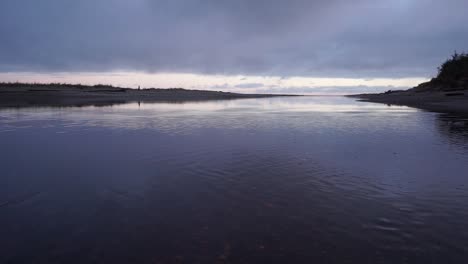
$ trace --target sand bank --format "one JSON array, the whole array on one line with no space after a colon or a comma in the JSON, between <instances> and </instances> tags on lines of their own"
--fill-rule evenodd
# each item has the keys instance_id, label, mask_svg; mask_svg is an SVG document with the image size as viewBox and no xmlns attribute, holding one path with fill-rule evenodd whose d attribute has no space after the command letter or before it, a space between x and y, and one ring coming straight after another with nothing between
<instances>
[{"instance_id":1,"label":"sand bank","mask_svg":"<svg viewBox=\"0 0 468 264\"><path fill-rule=\"evenodd\" d=\"M461 91L439 92L424 92L404 91L379 94L369 94L351 95L350 97L358 98L363 101L388 104L391 105L400 105L412 107L435 112L450 113L468 115L468 90L459 90Z\"/></svg>"},{"instance_id":2,"label":"sand bank","mask_svg":"<svg viewBox=\"0 0 468 264\"><path fill-rule=\"evenodd\" d=\"M11 107L52 106L89 106L87 105L101 106L137 102L147 103L154 102L177 102L232 99L251 98L258 98L282 96L291 96L289 95L253 94L244 94L224 92L196 90L176 89L132 89L101 85L97 86L71 85L59 84L31 84L5 83L0 85L0 108Z\"/></svg>"}]
</instances>

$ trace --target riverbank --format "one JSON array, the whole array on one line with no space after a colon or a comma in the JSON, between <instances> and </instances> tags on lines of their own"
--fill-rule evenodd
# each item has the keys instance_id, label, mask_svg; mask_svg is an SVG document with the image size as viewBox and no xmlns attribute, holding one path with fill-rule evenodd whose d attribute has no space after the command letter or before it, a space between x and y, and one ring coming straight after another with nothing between
<instances>
[{"instance_id":1,"label":"riverbank","mask_svg":"<svg viewBox=\"0 0 468 264\"><path fill-rule=\"evenodd\" d=\"M446 92L442 91L420 92L416 92L412 90L406 91L398 91L379 94L366 94L352 95L348 97L358 98L362 101L378 103L382 103L390 105L399 105L417 108L428 111L468 115L468 90L463 90Z\"/></svg>"},{"instance_id":2,"label":"riverbank","mask_svg":"<svg viewBox=\"0 0 468 264\"><path fill-rule=\"evenodd\" d=\"M430 111L468 115L468 54L464 53L459 54L455 52L452 57L443 63L438 69L438 75L434 78L427 82L422 83L415 87L405 91L390 91L380 94L368 94L352 95L351 97L358 98L363 101L379 103L383 103L391 105L401 105L408 106Z\"/></svg>"},{"instance_id":3,"label":"riverbank","mask_svg":"<svg viewBox=\"0 0 468 264\"><path fill-rule=\"evenodd\" d=\"M91 86L63 84L34 84L12 83L0 83L0 108L15 107L54 106L64 107L69 106L101 106L137 102L147 103L156 102L183 102L190 101L223 100L250 98L259 98L283 96L294 96L292 95L254 94L244 94L225 92L198 90L188 90L179 88L167 89L133 89L102 85Z\"/></svg>"}]
</instances>

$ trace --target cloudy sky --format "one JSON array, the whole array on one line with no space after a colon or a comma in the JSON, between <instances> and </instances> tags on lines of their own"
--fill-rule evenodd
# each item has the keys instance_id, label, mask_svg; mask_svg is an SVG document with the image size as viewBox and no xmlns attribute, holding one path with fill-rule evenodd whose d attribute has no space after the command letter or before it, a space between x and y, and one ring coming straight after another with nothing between
<instances>
[{"instance_id":1,"label":"cloudy sky","mask_svg":"<svg viewBox=\"0 0 468 264\"><path fill-rule=\"evenodd\" d=\"M336 93L349 93L411 87L434 75L439 64L456 50L468 51L468 0L326 0L321 1L305 0L105 0L0 0L0 81L34 81L39 82L106 83L131 87L175 87L253 92Z\"/></svg>"}]
</instances>

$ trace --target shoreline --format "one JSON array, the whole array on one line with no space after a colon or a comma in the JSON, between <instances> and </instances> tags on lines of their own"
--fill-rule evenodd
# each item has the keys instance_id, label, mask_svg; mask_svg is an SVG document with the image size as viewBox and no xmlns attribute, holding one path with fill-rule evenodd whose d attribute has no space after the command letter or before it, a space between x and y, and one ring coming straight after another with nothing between
<instances>
[{"instance_id":1,"label":"shoreline","mask_svg":"<svg viewBox=\"0 0 468 264\"><path fill-rule=\"evenodd\" d=\"M139 89L123 88L104 85L89 86L83 85L61 84L34 84L12 83L0 83L0 108L46 107L59 107L106 106L136 102L144 103L171 102L177 103L216 100L224 100L243 99L277 97L288 96L301 96L299 95L271 94L244 94L218 91L196 90L188 90L180 88L162 89L151 88L147 89Z\"/></svg>"},{"instance_id":2,"label":"shoreline","mask_svg":"<svg viewBox=\"0 0 468 264\"><path fill-rule=\"evenodd\" d=\"M356 98L360 101L376 103L381 103L389 105L396 105L412 107L427 111L433 112L455 114L468 116L468 91L466 90L443 92L442 91L436 92L416 92L409 90L407 91L397 91L388 93L376 94L365 94L349 95L346 97Z\"/></svg>"}]
</instances>

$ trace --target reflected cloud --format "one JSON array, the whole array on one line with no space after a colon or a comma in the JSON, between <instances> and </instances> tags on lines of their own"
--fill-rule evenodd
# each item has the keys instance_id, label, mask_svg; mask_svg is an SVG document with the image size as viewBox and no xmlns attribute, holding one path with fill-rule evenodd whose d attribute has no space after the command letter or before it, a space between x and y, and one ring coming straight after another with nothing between
<instances>
[{"instance_id":1,"label":"reflected cloud","mask_svg":"<svg viewBox=\"0 0 468 264\"><path fill-rule=\"evenodd\" d=\"M320 121L328 115L330 119L340 119L341 115L352 114L361 114L373 116L381 114L406 114L419 111L405 106L389 107L385 105L363 102L359 102L354 99L340 96L305 96L303 97L283 97L194 102L162 103L133 103L103 107L92 106L72 108L46 108L8 109L0 110L0 117L5 126L21 128L21 123L30 121L49 120L54 121L53 124L75 127L105 127L135 129L154 129L165 133L180 134L193 133L199 129L210 128L216 128L271 129L272 125L282 128L291 128L305 130L316 122ZM341 122L335 125L339 127L350 124ZM23 122L16 122L20 118Z\"/></svg>"}]
</instances>

